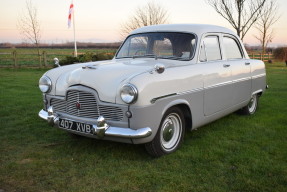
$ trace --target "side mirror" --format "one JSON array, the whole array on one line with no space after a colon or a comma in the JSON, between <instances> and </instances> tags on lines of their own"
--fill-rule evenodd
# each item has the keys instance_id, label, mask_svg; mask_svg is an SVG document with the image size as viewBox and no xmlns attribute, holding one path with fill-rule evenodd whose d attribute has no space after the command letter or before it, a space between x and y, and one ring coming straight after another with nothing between
<instances>
[{"instance_id":1,"label":"side mirror","mask_svg":"<svg viewBox=\"0 0 287 192\"><path fill-rule=\"evenodd\" d=\"M59 67L60 67L59 60L58 58L54 58L54 64Z\"/></svg>"},{"instance_id":2,"label":"side mirror","mask_svg":"<svg viewBox=\"0 0 287 192\"><path fill-rule=\"evenodd\" d=\"M162 64L156 64L154 67L155 71L159 74L163 73L165 70L165 66Z\"/></svg>"}]
</instances>

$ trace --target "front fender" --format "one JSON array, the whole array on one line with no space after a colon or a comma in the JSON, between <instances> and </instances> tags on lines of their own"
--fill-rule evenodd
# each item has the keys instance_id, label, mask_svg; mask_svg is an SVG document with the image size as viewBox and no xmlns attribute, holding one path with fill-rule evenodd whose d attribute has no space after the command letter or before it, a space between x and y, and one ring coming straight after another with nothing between
<instances>
[{"instance_id":1,"label":"front fender","mask_svg":"<svg viewBox=\"0 0 287 192\"><path fill-rule=\"evenodd\" d=\"M192 90L201 89L203 86L203 71L199 65L192 64L188 65L183 65L175 67L171 67L167 68L163 73L159 74L155 72L153 73L144 73L137 76L130 80L130 83L136 86L139 94L137 102L133 105L140 106L146 106L152 104L154 100L156 100L159 98L164 98L188 92Z\"/></svg>"},{"instance_id":2,"label":"front fender","mask_svg":"<svg viewBox=\"0 0 287 192\"><path fill-rule=\"evenodd\" d=\"M189 106L190 106L188 101L184 99L176 98L179 96L172 96L157 100L156 102L147 106L142 107L134 106L130 106L130 110L132 114L132 118L129 119L129 121L130 127L138 129L143 126L147 126L151 128L153 134L146 138L140 139L133 139L133 143L137 144L141 143L145 143L149 142L153 140L157 132L161 122L163 116L167 110L171 107L182 104Z\"/></svg>"}]
</instances>

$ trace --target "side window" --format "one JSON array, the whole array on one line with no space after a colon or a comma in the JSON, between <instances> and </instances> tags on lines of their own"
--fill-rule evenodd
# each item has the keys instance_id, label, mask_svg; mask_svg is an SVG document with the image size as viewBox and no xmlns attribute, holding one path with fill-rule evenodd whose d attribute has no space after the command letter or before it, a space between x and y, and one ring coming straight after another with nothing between
<instances>
[{"instance_id":1,"label":"side window","mask_svg":"<svg viewBox=\"0 0 287 192\"><path fill-rule=\"evenodd\" d=\"M239 59L243 57L241 50L238 44L235 39L228 37L224 36L226 37L223 37L224 50L225 50L226 58L229 59Z\"/></svg>"},{"instance_id":2,"label":"side window","mask_svg":"<svg viewBox=\"0 0 287 192\"><path fill-rule=\"evenodd\" d=\"M208 36L203 39L203 44L204 52L201 47L201 51L200 60L201 62L203 58L206 57L207 61L221 60L222 59L220 49L219 43L219 39L218 36ZM204 54L205 51L205 56L201 54Z\"/></svg>"}]
</instances>

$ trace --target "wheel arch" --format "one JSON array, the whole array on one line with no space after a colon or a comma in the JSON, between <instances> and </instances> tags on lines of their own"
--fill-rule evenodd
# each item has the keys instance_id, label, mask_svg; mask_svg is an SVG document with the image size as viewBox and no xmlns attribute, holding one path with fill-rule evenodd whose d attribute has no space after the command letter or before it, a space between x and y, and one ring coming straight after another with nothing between
<instances>
[{"instance_id":1,"label":"wheel arch","mask_svg":"<svg viewBox=\"0 0 287 192\"><path fill-rule=\"evenodd\" d=\"M256 95L261 96L263 94L263 90L261 88L260 90L255 91L250 95L253 96L251 95Z\"/></svg>"},{"instance_id":2,"label":"wheel arch","mask_svg":"<svg viewBox=\"0 0 287 192\"><path fill-rule=\"evenodd\" d=\"M185 100L177 100L170 103L170 104L165 107L163 111L162 116L163 117L167 110L173 107L177 107L178 108L183 112L185 121L186 130L191 130L192 128L192 112L191 114L190 104Z\"/></svg>"}]
</instances>

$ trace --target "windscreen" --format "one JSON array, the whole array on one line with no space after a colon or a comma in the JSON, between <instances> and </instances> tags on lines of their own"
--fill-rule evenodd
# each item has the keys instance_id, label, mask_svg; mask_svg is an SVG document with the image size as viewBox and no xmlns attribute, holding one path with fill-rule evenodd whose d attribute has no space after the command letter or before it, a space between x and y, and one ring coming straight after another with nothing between
<instances>
[{"instance_id":1,"label":"windscreen","mask_svg":"<svg viewBox=\"0 0 287 192\"><path fill-rule=\"evenodd\" d=\"M153 57L165 59L189 60L193 57L195 45L195 37L193 34L183 33L177 33L157 32L155 33L145 33L133 35L129 36L121 47L116 56L116 58L125 58L148 57Z\"/></svg>"}]
</instances>

